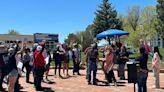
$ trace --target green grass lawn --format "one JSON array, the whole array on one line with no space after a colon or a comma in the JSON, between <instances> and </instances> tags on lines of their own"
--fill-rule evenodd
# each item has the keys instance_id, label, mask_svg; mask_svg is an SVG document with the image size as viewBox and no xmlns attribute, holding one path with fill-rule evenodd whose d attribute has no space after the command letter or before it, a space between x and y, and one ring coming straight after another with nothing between
<instances>
[{"instance_id":1,"label":"green grass lawn","mask_svg":"<svg viewBox=\"0 0 164 92\"><path fill-rule=\"evenodd\" d=\"M81 54L82 64L85 64L85 56L83 51ZM69 66L73 66L73 61L71 59L69 62ZM53 60L51 63L51 66L55 66L55 64ZM63 67L63 64L62 65Z\"/></svg>"},{"instance_id":2,"label":"green grass lawn","mask_svg":"<svg viewBox=\"0 0 164 92\"><path fill-rule=\"evenodd\" d=\"M83 51L81 54L82 58L81 56L82 60L82 64L85 64L85 56ZM136 58L139 54L140 53L136 53L134 54L130 54L130 56L128 57L132 58ZM163 58L162 60L164 60L164 48L160 48L160 52ZM149 55L149 59L148 59L150 63L152 61L152 57L153 56ZM70 60L69 66L73 66L73 62L74 61ZM54 66L55 65L53 60L51 63L51 66ZM102 53L100 51L99 56L100 57L102 57ZM62 66L63 66L63 65L62 64Z\"/></svg>"}]
</instances>

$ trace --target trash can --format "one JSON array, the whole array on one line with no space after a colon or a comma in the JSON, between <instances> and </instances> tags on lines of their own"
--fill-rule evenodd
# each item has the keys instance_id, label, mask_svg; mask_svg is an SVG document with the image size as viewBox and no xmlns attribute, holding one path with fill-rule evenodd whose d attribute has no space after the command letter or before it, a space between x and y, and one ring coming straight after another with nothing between
<instances>
[{"instance_id":1,"label":"trash can","mask_svg":"<svg viewBox=\"0 0 164 92\"><path fill-rule=\"evenodd\" d=\"M128 76L128 83L137 83L138 77L139 67L139 63L135 61L132 62L131 60L131 62L127 62Z\"/></svg>"}]
</instances>

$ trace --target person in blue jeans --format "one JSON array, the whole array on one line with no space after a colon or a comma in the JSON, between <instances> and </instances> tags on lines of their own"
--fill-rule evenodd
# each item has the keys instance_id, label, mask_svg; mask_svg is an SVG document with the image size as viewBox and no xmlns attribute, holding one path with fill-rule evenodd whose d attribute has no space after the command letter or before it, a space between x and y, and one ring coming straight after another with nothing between
<instances>
[{"instance_id":1,"label":"person in blue jeans","mask_svg":"<svg viewBox=\"0 0 164 92\"><path fill-rule=\"evenodd\" d=\"M142 47L142 48L139 49L140 53L140 55L137 59L136 57L136 61L139 61L140 66L140 70L138 76L138 92L147 92L147 84L148 70L147 64L148 60L148 54L146 54L145 50L146 49Z\"/></svg>"},{"instance_id":2,"label":"person in blue jeans","mask_svg":"<svg viewBox=\"0 0 164 92\"><path fill-rule=\"evenodd\" d=\"M97 71L97 67L98 57L98 53L97 44L92 44L92 48L88 50L90 51L87 52L87 57L86 55L88 62L87 61L88 65L87 76L88 81L88 85L91 85L91 73L93 70L93 85L97 85L96 77Z\"/></svg>"}]
</instances>

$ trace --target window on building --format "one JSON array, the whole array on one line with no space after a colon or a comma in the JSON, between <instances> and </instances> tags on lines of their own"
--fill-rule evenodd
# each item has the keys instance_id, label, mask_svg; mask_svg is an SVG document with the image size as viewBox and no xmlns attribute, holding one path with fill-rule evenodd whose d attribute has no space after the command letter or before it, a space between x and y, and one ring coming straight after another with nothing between
<instances>
[{"instance_id":1,"label":"window on building","mask_svg":"<svg viewBox=\"0 0 164 92\"><path fill-rule=\"evenodd\" d=\"M33 41L28 41L28 43L33 43Z\"/></svg>"},{"instance_id":2,"label":"window on building","mask_svg":"<svg viewBox=\"0 0 164 92\"><path fill-rule=\"evenodd\" d=\"M13 43L13 41L10 41L10 43Z\"/></svg>"},{"instance_id":3,"label":"window on building","mask_svg":"<svg viewBox=\"0 0 164 92\"><path fill-rule=\"evenodd\" d=\"M10 41L6 41L6 43L10 43Z\"/></svg>"},{"instance_id":4,"label":"window on building","mask_svg":"<svg viewBox=\"0 0 164 92\"><path fill-rule=\"evenodd\" d=\"M51 44L54 44L54 42L51 42Z\"/></svg>"}]
</instances>

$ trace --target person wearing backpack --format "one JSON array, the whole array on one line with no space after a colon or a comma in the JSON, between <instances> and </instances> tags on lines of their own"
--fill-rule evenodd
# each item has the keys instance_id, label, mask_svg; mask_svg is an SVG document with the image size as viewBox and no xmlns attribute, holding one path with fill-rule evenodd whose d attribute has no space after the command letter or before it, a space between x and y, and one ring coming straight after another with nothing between
<instances>
[{"instance_id":1,"label":"person wearing backpack","mask_svg":"<svg viewBox=\"0 0 164 92\"><path fill-rule=\"evenodd\" d=\"M86 56L88 61L87 64L88 62L88 72L87 70L88 74L87 72L88 78L87 76L88 81L88 85L91 85L91 73L93 70L93 85L97 85L96 77L97 71L97 67L98 57L98 53L97 44L92 44L92 45L91 49L89 49Z\"/></svg>"}]
</instances>

